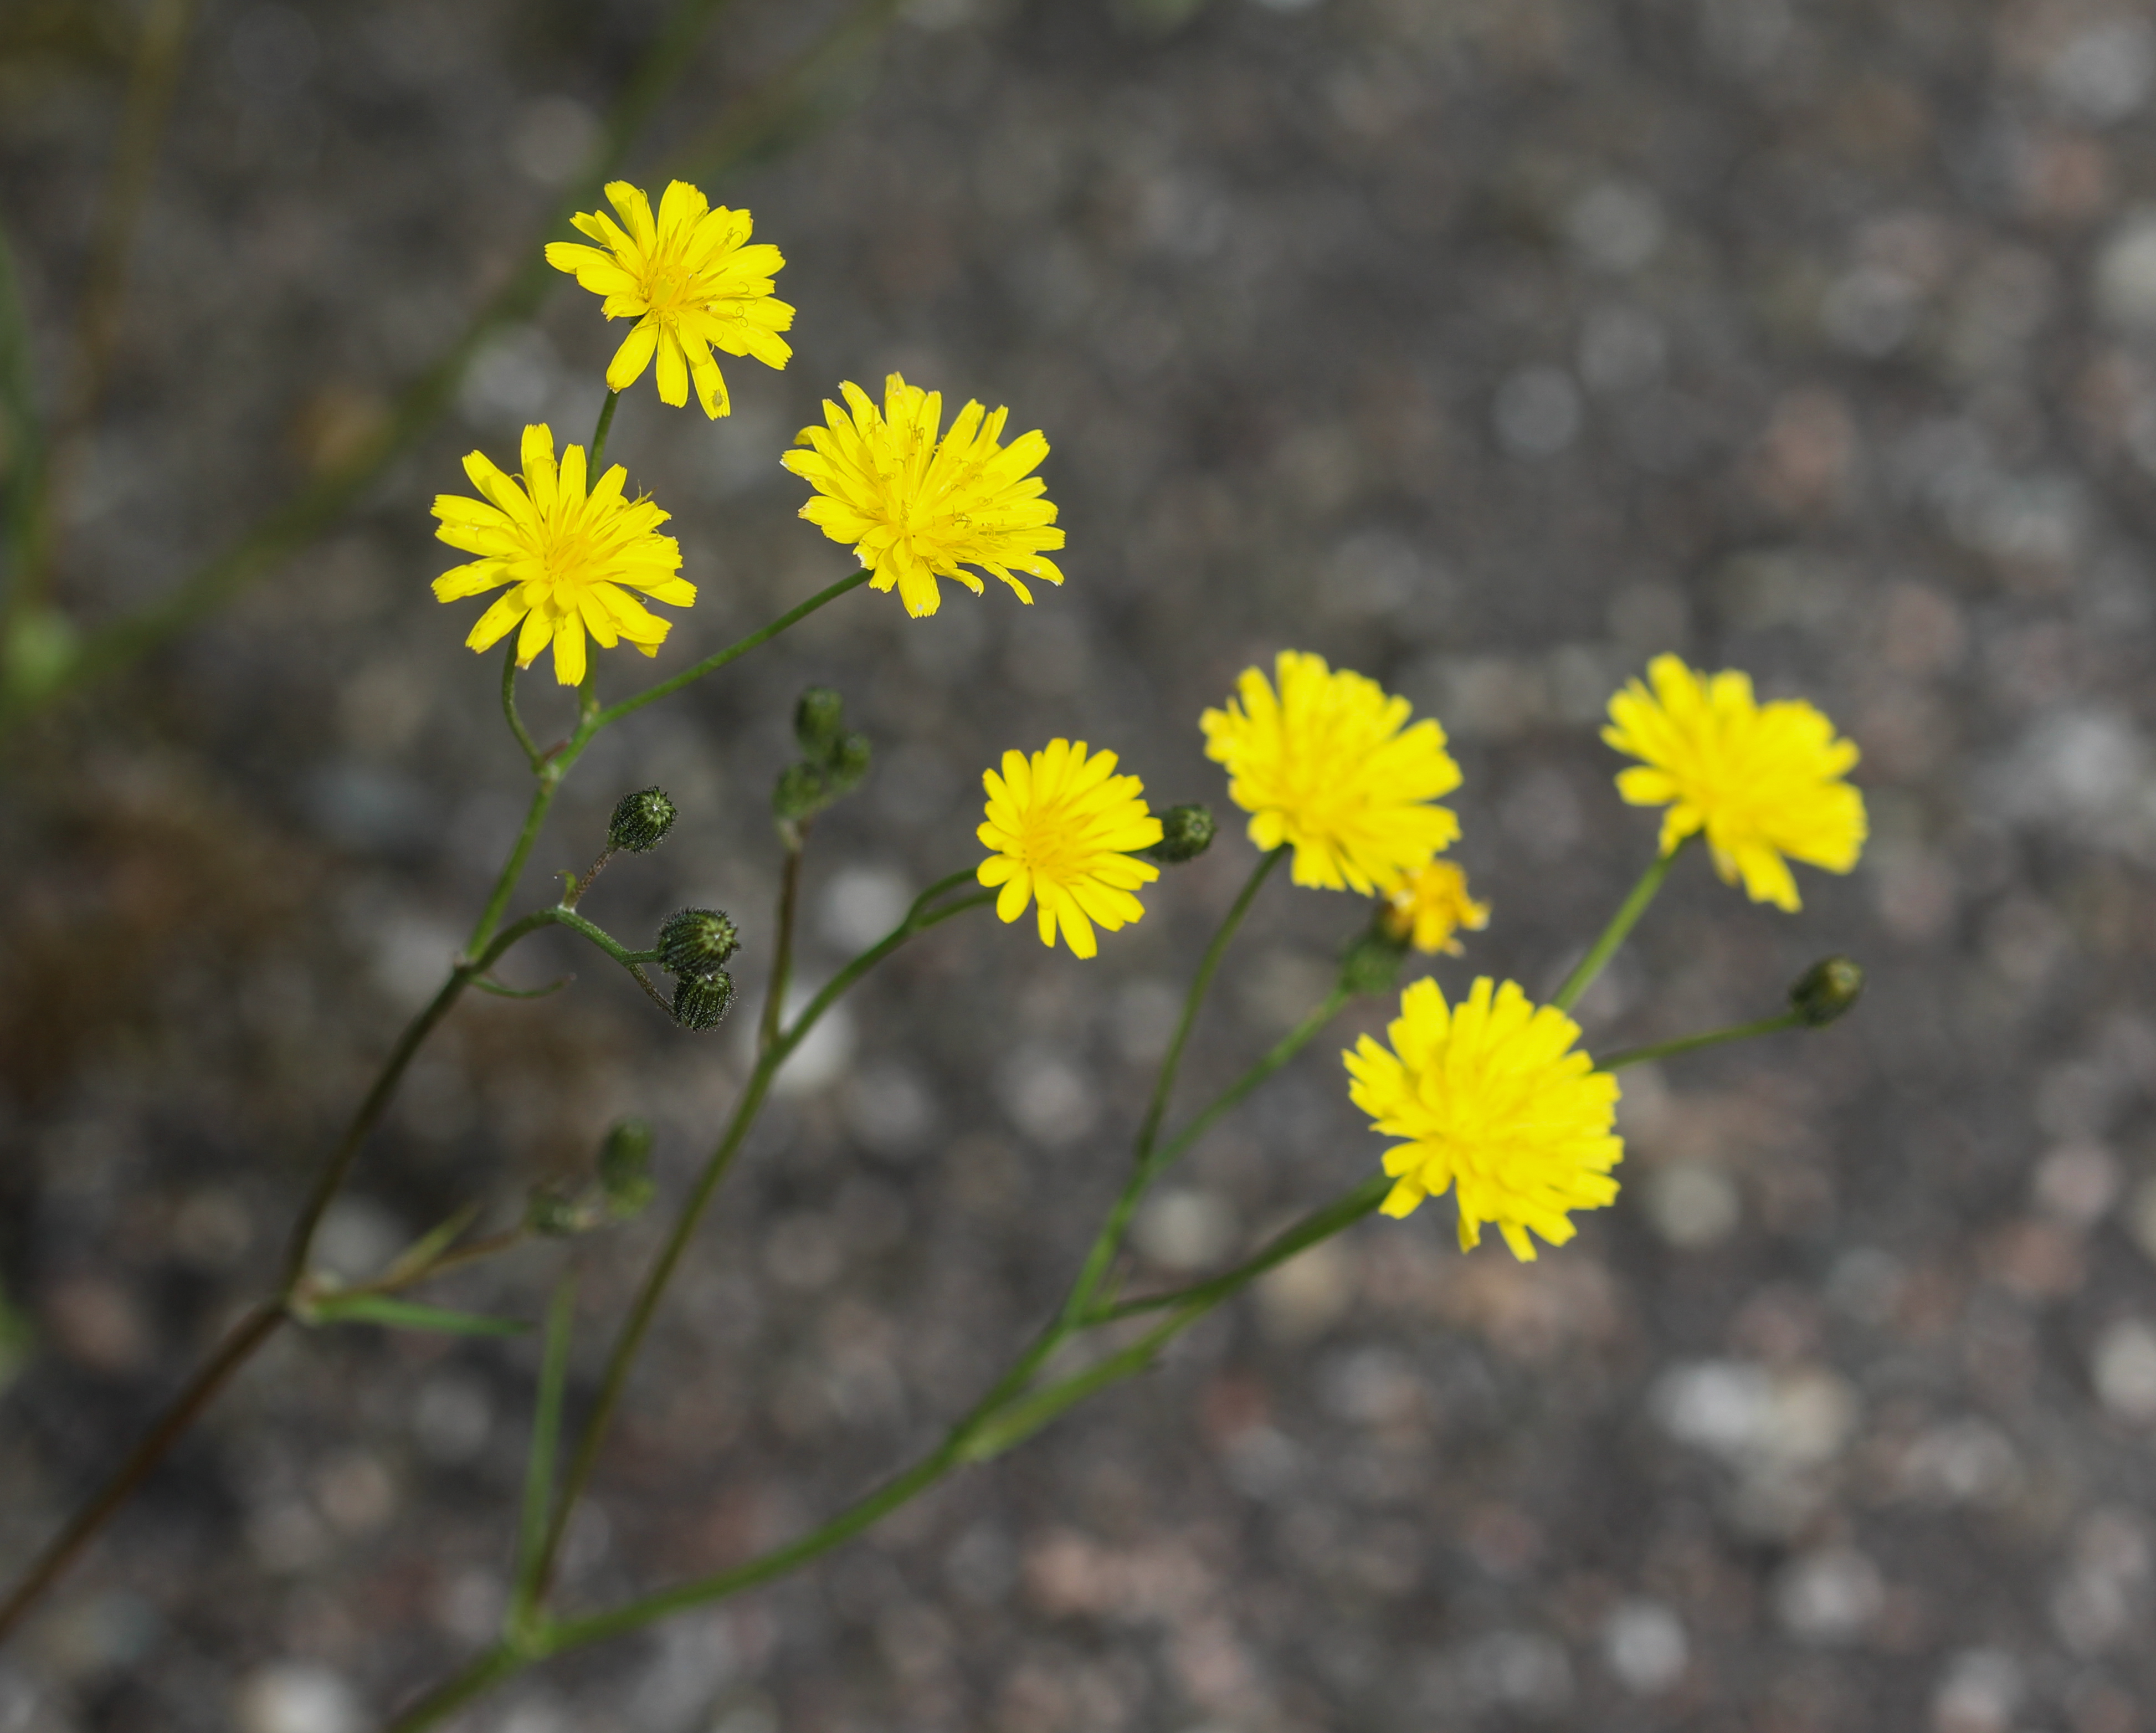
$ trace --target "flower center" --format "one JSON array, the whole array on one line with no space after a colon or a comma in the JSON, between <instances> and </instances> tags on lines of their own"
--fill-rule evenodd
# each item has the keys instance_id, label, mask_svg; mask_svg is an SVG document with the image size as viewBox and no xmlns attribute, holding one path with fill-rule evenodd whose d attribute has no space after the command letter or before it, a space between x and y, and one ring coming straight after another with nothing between
<instances>
[{"instance_id":1,"label":"flower center","mask_svg":"<svg viewBox=\"0 0 2156 1733\"><path fill-rule=\"evenodd\" d=\"M1037 877L1060 883L1076 877L1089 851L1084 846L1077 827L1059 802L1047 805L1029 815L1019 849L1024 865Z\"/></svg>"}]
</instances>

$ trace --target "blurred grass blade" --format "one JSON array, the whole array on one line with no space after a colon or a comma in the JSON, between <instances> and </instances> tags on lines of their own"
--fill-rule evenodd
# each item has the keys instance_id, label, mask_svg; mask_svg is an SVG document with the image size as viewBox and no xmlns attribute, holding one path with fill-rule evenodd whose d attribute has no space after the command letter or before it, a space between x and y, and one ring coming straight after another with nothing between
<instances>
[{"instance_id":1,"label":"blurred grass blade","mask_svg":"<svg viewBox=\"0 0 2156 1733\"><path fill-rule=\"evenodd\" d=\"M0 228L0 524L5 524L0 551L4 553L10 612L16 585L34 539L33 517L40 495L44 451L43 428L38 409L31 340L12 246L3 226Z\"/></svg>"},{"instance_id":2,"label":"blurred grass blade","mask_svg":"<svg viewBox=\"0 0 2156 1733\"><path fill-rule=\"evenodd\" d=\"M481 1206L475 1201L466 1205L400 1253L379 1278L382 1285L398 1285L414 1279L434 1265L475 1221Z\"/></svg>"},{"instance_id":3,"label":"blurred grass blade","mask_svg":"<svg viewBox=\"0 0 2156 1733\"><path fill-rule=\"evenodd\" d=\"M360 1293L346 1295L329 1294L314 1298L308 1309L311 1321L318 1324L369 1323L388 1327L460 1334L502 1336L526 1333L531 1327L529 1322L450 1310L381 1294Z\"/></svg>"},{"instance_id":4,"label":"blurred grass blade","mask_svg":"<svg viewBox=\"0 0 2156 1733\"><path fill-rule=\"evenodd\" d=\"M441 417L476 353L501 327L530 317L561 278L544 260L540 241L564 229L568 214L591 203L668 90L686 69L697 41L725 0L682 0L616 103L601 147L530 247L526 264L475 317L443 357L406 388L382 425L284 507L178 583L166 598L88 633L63 674L43 689L0 689L0 731L49 699L122 669L208 616L316 538ZM852 8L760 89L747 93L679 159L707 183L778 138L808 110L822 82L880 34L897 9L894 0L866 0Z\"/></svg>"},{"instance_id":5,"label":"blurred grass blade","mask_svg":"<svg viewBox=\"0 0 2156 1733\"><path fill-rule=\"evenodd\" d=\"M509 1617L511 1633L532 1608L552 1510L562 1411L575 1300L574 1279L567 1279L557 1289L549 1307L524 1492L515 1585L511 1598Z\"/></svg>"}]
</instances>

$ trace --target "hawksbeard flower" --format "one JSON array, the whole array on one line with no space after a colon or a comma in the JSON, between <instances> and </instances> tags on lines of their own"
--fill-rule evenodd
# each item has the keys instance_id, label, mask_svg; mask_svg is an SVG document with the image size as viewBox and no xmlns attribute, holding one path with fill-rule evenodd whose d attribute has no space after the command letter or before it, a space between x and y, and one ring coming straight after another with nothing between
<instances>
[{"instance_id":1,"label":"hawksbeard flower","mask_svg":"<svg viewBox=\"0 0 2156 1733\"><path fill-rule=\"evenodd\" d=\"M479 450L466 455L465 471L485 499L440 494L434 504L438 539L481 558L441 573L432 586L438 599L445 603L509 585L474 626L465 642L475 651L485 651L521 623L516 660L525 667L551 642L556 678L565 686L579 684L586 670L586 631L608 649L624 640L652 656L672 624L647 611L628 591L634 589L666 604L686 606L696 601L696 586L678 576L680 560L676 540L654 532L670 515L646 499L624 499L625 468L614 465L588 491L586 451L570 445L557 465L552 429L537 424L523 430L521 477L508 476Z\"/></svg>"},{"instance_id":2,"label":"hawksbeard flower","mask_svg":"<svg viewBox=\"0 0 2156 1733\"><path fill-rule=\"evenodd\" d=\"M1748 676L1733 670L1702 676L1672 655L1663 655L1648 666L1652 692L1635 679L1612 698L1603 738L1610 747L1646 761L1617 777L1618 791L1631 805L1667 805L1660 841L1665 854L1693 833L1703 831L1723 882L1742 882L1751 898L1794 913L1801 902L1784 856L1842 873L1854 867L1867 832L1861 792L1841 779L1860 757L1856 744L1836 737L1829 718L1802 700L1757 704Z\"/></svg>"},{"instance_id":3,"label":"hawksbeard flower","mask_svg":"<svg viewBox=\"0 0 2156 1733\"><path fill-rule=\"evenodd\" d=\"M1410 944L1419 952L1461 954L1462 946L1455 935L1460 930L1481 931L1488 925L1489 904L1476 902L1468 894L1465 872L1451 861L1433 861L1392 892L1383 917L1387 930L1394 939Z\"/></svg>"},{"instance_id":4,"label":"hawksbeard flower","mask_svg":"<svg viewBox=\"0 0 2156 1733\"><path fill-rule=\"evenodd\" d=\"M1248 835L1261 851L1293 844L1292 879L1300 885L1388 895L1459 835L1457 820L1449 810L1428 804L1459 784L1461 773L1445 748L1445 735L1432 718L1407 726L1411 706L1358 673L1333 671L1317 655L1284 650L1276 659L1277 690L1256 667L1245 671L1225 709L1206 711L1200 718L1209 757L1227 768L1230 797L1252 815Z\"/></svg>"},{"instance_id":5,"label":"hawksbeard flower","mask_svg":"<svg viewBox=\"0 0 2156 1733\"><path fill-rule=\"evenodd\" d=\"M603 298L603 316L639 319L609 363L606 383L615 393L632 384L656 358L658 390L663 403L685 406L691 377L706 416L716 419L730 414L730 399L712 347L783 369L793 352L777 333L791 327L795 309L773 296L773 275L785 264L778 249L767 244L747 244L753 224L748 211L710 207L705 194L687 183L675 180L665 191L655 221L645 193L620 180L604 188L621 221L601 213L577 213L572 224L601 246L555 241L544 249L547 261Z\"/></svg>"},{"instance_id":6,"label":"hawksbeard flower","mask_svg":"<svg viewBox=\"0 0 2156 1733\"><path fill-rule=\"evenodd\" d=\"M1074 955L1089 959L1097 953L1093 923L1113 931L1140 918L1145 910L1131 892L1159 876L1158 867L1132 855L1161 841L1163 825L1147 810L1138 777L1112 775L1117 756L1106 750L1089 756L1086 743L1059 738L1028 757L1014 750L1004 753L1001 771L983 774L988 801L978 837L993 853L977 870L981 885L1002 887L995 908L1003 922L1014 923L1031 901L1037 903L1040 938L1052 948L1058 928Z\"/></svg>"},{"instance_id":7,"label":"hawksbeard flower","mask_svg":"<svg viewBox=\"0 0 2156 1733\"><path fill-rule=\"evenodd\" d=\"M1574 1236L1568 1211L1607 1205L1619 1190L1609 1171L1622 1159L1622 1144L1611 1130L1619 1088L1614 1077L1593 1070L1588 1054L1571 1049L1579 1027L1560 1010L1532 1005L1517 985L1482 977L1460 1004L1449 1007L1435 980L1418 980L1402 994L1401 1016L1389 1026L1389 1051L1366 1034L1342 1058L1352 1077L1350 1097L1380 1133L1407 1139L1386 1152L1383 1166L1397 1180L1382 1206L1388 1215L1404 1217L1429 1196L1455 1190L1461 1249L1476 1247L1484 1223L1495 1224L1517 1258L1531 1262L1537 1255L1529 1232L1555 1246Z\"/></svg>"},{"instance_id":8,"label":"hawksbeard flower","mask_svg":"<svg viewBox=\"0 0 2156 1733\"><path fill-rule=\"evenodd\" d=\"M1029 604L1032 594L1014 570L1060 586L1063 573L1044 553L1065 544L1042 479L1032 473L1050 450L1041 431L1029 431L1005 446L998 444L1009 413L969 400L939 441L942 396L910 385L896 373L888 376L882 410L851 381L840 385L848 409L824 400L825 427L804 427L781 462L817 491L799 513L834 541L850 544L879 592L896 587L911 616L931 616L940 605L940 578L951 578L981 594L985 584L965 566L978 566L1000 579Z\"/></svg>"}]
</instances>

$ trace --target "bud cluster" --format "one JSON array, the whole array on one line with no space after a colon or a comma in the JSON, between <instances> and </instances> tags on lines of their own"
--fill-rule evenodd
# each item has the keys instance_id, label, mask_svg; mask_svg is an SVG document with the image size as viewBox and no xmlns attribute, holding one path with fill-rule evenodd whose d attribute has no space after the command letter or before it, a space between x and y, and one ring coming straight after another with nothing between
<instances>
[{"instance_id":1,"label":"bud cluster","mask_svg":"<svg viewBox=\"0 0 2156 1733\"><path fill-rule=\"evenodd\" d=\"M738 947L738 930L727 915L718 910L690 908L676 911L662 923L654 946L661 967L678 978L671 1010L677 1023L693 1031L716 1027L731 1007L735 985L724 967Z\"/></svg>"},{"instance_id":2,"label":"bud cluster","mask_svg":"<svg viewBox=\"0 0 2156 1733\"><path fill-rule=\"evenodd\" d=\"M843 699L830 687L808 687L797 705L794 720L795 738L804 757L782 772L773 795L774 817L785 825L802 823L859 787L870 767L871 748L865 734L843 730Z\"/></svg>"}]
</instances>

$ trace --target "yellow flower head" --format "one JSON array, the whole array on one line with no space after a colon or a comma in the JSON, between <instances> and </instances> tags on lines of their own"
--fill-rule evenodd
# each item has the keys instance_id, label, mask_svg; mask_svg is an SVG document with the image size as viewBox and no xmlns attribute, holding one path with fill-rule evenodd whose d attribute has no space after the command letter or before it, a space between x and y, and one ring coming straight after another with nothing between
<instances>
[{"instance_id":1,"label":"yellow flower head","mask_svg":"<svg viewBox=\"0 0 2156 1733\"><path fill-rule=\"evenodd\" d=\"M1476 902L1468 894L1465 871L1451 862L1435 859L1391 892L1384 914L1385 928L1394 939L1410 942L1419 952L1461 954L1462 947L1455 935L1459 930L1479 931L1488 926L1489 904Z\"/></svg>"},{"instance_id":2,"label":"yellow flower head","mask_svg":"<svg viewBox=\"0 0 2156 1733\"><path fill-rule=\"evenodd\" d=\"M969 400L939 441L942 395L912 387L896 373L888 376L882 411L851 381L840 385L848 409L824 400L827 426L803 428L781 461L817 491L799 513L834 541L851 544L878 592L896 588L911 616L933 615L940 603L939 578L952 578L981 594L984 583L965 566L978 566L999 578L1029 604L1032 594L1012 568L1060 586L1063 573L1044 553L1065 544L1042 479L1032 473L1050 450L1041 431L1029 431L1005 447L998 443L1009 412Z\"/></svg>"},{"instance_id":3,"label":"yellow flower head","mask_svg":"<svg viewBox=\"0 0 2156 1733\"><path fill-rule=\"evenodd\" d=\"M1107 750L1089 756L1086 743L1059 738L1028 757L1014 750L1004 753L1001 773L985 771L986 818L977 835L993 853L977 870L981 885L1002 887L996 907L1001 920L1014 923L1031 901L1037 902L1040 937L1052 948L1059 923L1066 944L1081 959L1097 953L1092 923L1115 932L1145 912L1132 890L1159 877L1158 868L1131 854L1160 841L1163 826L1147 808L1137 776L1112 776L1117 755Z\"/></svg>"},{"instance_id":4,"label":"yellow flower head","mask_svg":"<svg viewBox=\"0 0 2156 1733\"><path fill-rule=\"evenodd\" d=\"M1673 655L1662 655L1648 666L1652 692L1635 679L1612 698L1603 738L1610 747L1646 761L1619 774L1618 791L1631 805L1668 805L1660 843L1665 853L1694 832L1704 831L1722 881L1742 881L1751 898L1794 912L1800 900L1784 856L1843 873L1855 866L1867 832L1861 792L1840 779L1859 759L1856 744L1835 736L1830 720L1806 702L1756 703L1748 676L1733 670L1702 676Z\"/></svg>"},{"instance_id":5,"label":"yellow flower head","mask_svg":"<svg viewBox=\"0 0 2156 1733\"><path fill-rule=\"evenodd\" d=\"M1568 1211L1607 1205L1618 1193L1609 1171L1622 1158L1622 1143L1611 1131L1619 1087L1614 1076L1594 1071L1588 1054L1570 1050L1580 1031L1570 1018L1553 1007L1532 1005L1517 985L1481 977L1460 1004L1450 1008L1434 980L1420 979L1404 990L1400 1017L1389 1026L1389 1051L1366 1034L1342 1058L1351 1076L1350 1099L1373 1118L1373 1129L1408 1140L1385 1152L1383 1170L1397 1181L1382 1206L1388 1215L1404 1217L1428 1197L1455 1187L1461 1249L1476 1247L1484 1223L1495 1223L1517 1258L1531 1262L1537 1255L1528 1231L1558 1246L1574 1236Z\"/></svg>"},{"instance_id":6,"label":"yellow flower head","mask_svg":"<svg viewBox=\"0 0 2156 1733\"><path fill-rule=\"evenodd\" d=\"M537 424L523 430L521 477L508 476L479 450L466 455L464 468L484 500L446 494L437 496L438 539L481 558L440 574L432 588L444 603L510 585L483 615L465 641L475 651L485 651L522 621L516 656L526 667L550 641L553 645L555 676L562 685L575 686L585 675L587 630L606 648L625 640L651 656L672 624L647 611L627 590L638 589L661 602L687 607L696 601L696 586L678 576L680 560L676 540L654 532L670 515L647 499L624 499L625 468L612 465L588 493L586 450L572 444L557 463L551 428Z\"/></svg>"},{"instance_id":7,"label":"yellow flower head","mask_svg":"<svg viewBox=\"0 0 2156 1733\"><path fill-rule=\"evenodd\" d=\"M1387 895L1460 834L1453 812L1428 803L1458 785L1461 773L1445 748L1445 735L1432 718L1406 727L1411 707L1358 673L1332 671L1315 654L1283 651L1276 660L1277 692L1258 668L1245 670L1225 710L1207 710L1200 718L1209 757L1227 768L1230 797L1252 815L1248 835L1261 851L1294 844L1293 880L1300 885Z\"/></svg>"},{"instance_id":8,"label":"yellow flower head","mask_svg":"<svg viewBox=\"0 0 2156 1733\"><path fill-rule=\"evenodd\" d=\"M658 389L663 403L683 407L691 376L708 418L729 414L731 401L712 347L783 369L793 352L777 333L790 328L795 309L774 297L773 275L785 263L778 248L767 244L747 245L753 224L748 211L710 207L706 194L685 182L672 181L662 198L655 222L645 193L619 180L604 188L621 221L601 213L577 213L572 224L601 246L555 241L544 249L548 264L576 277L583 288L603 296L603 316L639 319L608 366L608 388L618 393L636 381L656 355Z\"/></svg>"}]
</instances>

